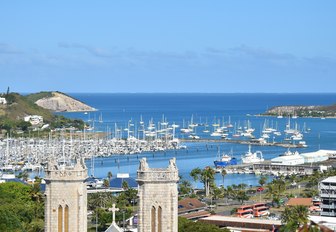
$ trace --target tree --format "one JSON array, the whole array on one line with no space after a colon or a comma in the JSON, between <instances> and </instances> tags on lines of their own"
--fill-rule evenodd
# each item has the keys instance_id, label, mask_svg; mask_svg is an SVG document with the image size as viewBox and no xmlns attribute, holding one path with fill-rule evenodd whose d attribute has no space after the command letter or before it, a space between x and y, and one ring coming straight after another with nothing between
<instances>
[{"instance_id":1,"label":"tree","mask_svg":"<svg viewBox=\"0 0 336 232\"><path fill-rule=\"evenodd\" d=\"M179 190L180 194L185 195L190 194L192 190L192 186L190 182L187 180L182 180L179 184Z\"/></svg>"},{"instance_id":2,"label":"tree","mask_svg":"<svg viewBox=\"0 0 336 232\"><path fill-rule=\"evenodd\" d=\"M35 192L36 188L33 186L25 185L21 183L16 183L10 182L0 184L0 231L43 231L44 226L42 222L44 215L44 211L43 198L36 198L31 195L31 192ZM37 199L39 199L39 203Z\"/></svg>"},{"instance_id":3,"label":"tree","mask_svg":"<svg viewBox=\"0 0 336 232\"><path fill-rule=\"evenodd\" d=\"M267 186L268 190L267 195L272 198L272 204L276 203L279 207L280 199L280 198L285 191L286 189L286 182L282 179L284 178L278 178L280 179L275 179L270 183Z\"/></svg>"},{"instance_id":4,"label":"tree","mask_svg":"<svg viewBox=\"0 0 336 232\"><path fill-rule=\"evenodd\" d=\"M122 183L122 187L124 191L128 190L129 188L128 182L127 181L123 181Z\"/></svg>"},{"instance_id":5,"label":"tree","mask_svg":"<svg viewBox=\"0 0 336 232\"><path fill-rule=\"evenodd\" d=\"M308 217L308 209L306 206L298 205L297 206L287 207L286 207L284 212L282 213L281 218L282 223L287 224L288 224L293 228L291 229L296 229L292 231L294 231L300 227L307 224L309 220Z\"/></svg>"},{"instance_id":6,"label":"tree","mask_svg":"<svg viewBox=\"0 0 336 232\"><path fill-rule=\"evenodd\" d=\"M108 188L110 183L109 184L109 179L104 179L103 182L103 186L107 188Z\"/></svg>"},{"instance_id":7,"label":"tree","mask_svg":"<svg viewBox=\"0 0 336 232\"><path fill-rule=\"evenodd\" d=\"M209 196L210 192L210 187L215 185L214 183L214 179L215 171L210 167L206 167L201 173L201 180L204 185L206 196Z\"/></svg>"},{"instance_id":8,"label":"tree","mask_svg":"<svg viewBox=\"0 0 336 232\"><path fill-rule=\"evenodd\" d=\"M107 174L108 179L111 180L113 175L112 176L112 172L110 170Z\"/></svg>"},{"instance_id":9,"label":"tree","mask_svg":"<svg viewBox=\"0 0 336 232\"><path fill-rule=\"evenodd\" d=\"M267 182L268 178L267 176L261 176L258 182L261 186L265 186L263 185Z\"/></svg>"},{"instance_id":10,"label":"tree","mask_svg":"<svg viewBox=\"0 0 336 232\"><path fill-rule=\"evenodd\" d=\"M190 175L193 179L194 183L194 190L196 187L196 183L199 179L200 181L200 176L202 172L202 171L201 169L197 167L197 168L192 169L190 173Z\"/></svg>"},{"instance_id":11,"label":"tree","mask_svg":"<svg viewBox=\"0 0 336 232\"><path fill-rule=\"evenodd\" d=\"M224 188L224 178L226 174L227 176L227 171L223 168L221 171L222 179L222 184Z\"/></svg>"},{"instance_id":12,"label":"tree","mask_svg":"<svg viewBox=\"0 0 336 232\"><path fill-rule=\"evenodd\" d=\"M21 179L25 181L27 181L29 176L28 172L26 171L22 171L24 172L20 172L17 176L17 178Z\"/></svg>"},{"instance_id":13,"label":"tree","mask_svg":"<svg viewBox=\"0 0 336 232\"><path fill-rule=\"evenodd\" d=\"M246 201L249 200L249 197L244 190L238 190L236 194L236 199L242 203L240 204L243 204L245 200Z\"/></svg>"}]
</instances>

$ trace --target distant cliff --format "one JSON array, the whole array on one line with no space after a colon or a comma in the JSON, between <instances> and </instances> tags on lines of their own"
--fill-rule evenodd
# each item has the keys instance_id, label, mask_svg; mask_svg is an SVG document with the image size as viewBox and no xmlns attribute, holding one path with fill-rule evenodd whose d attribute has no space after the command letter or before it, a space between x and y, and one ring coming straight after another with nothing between
<instances>
[{"instance_id":1,"label":"distant cliff","mask_svg":"<svg viewBox=\"0 0 336 232\"><path fill-rule=\"evenodd\" d=\"M328 106L277 106L270 109L266 111L263 115L280 116L291 116L295 115L301 117L336 117L336 104Z\"/></svg>"},{"instance_id":2,"label":"distant cliff","mask_svg":"<svg viewBox=\"0 0 336 232\"><path fill-rule=\"evenodd\" d=\"M63 93L59 92L40 92L40 93L28 95L27 98L34 102L39 106L46 109L57 112L65 112L63 111L70 112L91 111L95 111L96 109L90 106Z\"/></svg>"}]
</instances>

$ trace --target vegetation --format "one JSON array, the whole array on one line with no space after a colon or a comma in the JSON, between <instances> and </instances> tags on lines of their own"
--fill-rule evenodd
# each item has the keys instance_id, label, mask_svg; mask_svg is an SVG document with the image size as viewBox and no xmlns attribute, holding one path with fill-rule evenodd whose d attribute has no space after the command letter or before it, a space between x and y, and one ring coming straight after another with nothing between
<instances>
[{"instance_id":1,"label":"vegetation","mask_svg":"<svg viewBox=\"0 0 336 232\"><path fill-rule=\"evenodd\" d=\"M18 133L20 133L20 136L27 136L30 131L35 131L41 125L33 127L29 122L24 122L24 117L28 115L39 115L43 117L44 124L50 124L50 129L61 128L74 128L78 130L84 130L85 124L82 120L76 119L68 119L63 116L57 115L53 115L50 111L43 108L35 104L35 100L44 97L50 96L53 93L49 92L42 92L34 95L23 96L17 93L8 93L3 96L7 101L7 105L0 105L0 131L4 130L14 136Z\"/></svg>"},{"instance_id":2,"label":"vegetation","mask_svg":"<svg viewBox=\"0 0 336 232\"><path fill-rule=\"evenodd\" d=\"M39 232L44 230L44 204L43 200L42 195L39 188L39 182L31 186L20 183L9 182L0 184L0 231L9 232L23 231L32 232Z\"/></svg>"},{"instance_id":3,"label":"vegetation","mask_svg":"<svg viewBox=\"0 0 336 232\"><path fill-rule=\"evenodd\" d=\"M218 227L214 225L208 224L201 222L195 222L188 220L184 218L179 217L178 220L178 231L181 232L205 232L203 231L212 232L229 232L230 230L225 228L221 229Z\"/></svg>"},{"instance_id":4,"label":"vegetation","mask_svg":"<svg viewBox=\"0 0 336 232\"><path fill-rule=\"evenodd\" d=\"M94 224L98 223L99 227L99 231L105 230L109 225L112 221L112 213L108 209L112 207L113 204L116 204L116 207L120 209L120 211L116 212L116 220L120 225L124 218L129 218L133 214L135 210L134 208L137 204L137 190L128 187L127 182L123 182L123 187L124 191L118 196L114 196L110 193L96 193L88 194L88 210L93 211L92 223Z\"/></svg>"},{"instance_id":5,"label":"vegetation","mask_svg":"<svg viewBox=\"0 0 336 232\"><path fill-rule=\"evenodd\" d=\"M298 205L299 206L286 207L284 212L282 213L281 218L282 223L285 224L284 228L284 231L295 231L300 227L307 224L309 220L308 219L308 210L306 206Z\"/></svg>"},{"instance_id":6,"label":"vegetation","mask_svg":"<svg viewBox=\"0 0 336 232\"><path fill-rule=\"evenodd\" d=\"M51 97L53 96L52 92L43 91L43 92L36 93L27 95L26 98L28 100L32 102L35 102L40 99L45 98Z\"/></svg>"},{"instance_id":7,"label":"vegetation","mask_svg":"<svg viewBox=\"0 0 336 232\"><path fill-rule=\"evenodd\" d=\"M301 117L335 117L336 115L336 104L332 104L334 105L324 106L281 106L273 107L263 114L264 115L276 116L281 115L285 117L295 115Z\"/></svg>"}]
</instances>

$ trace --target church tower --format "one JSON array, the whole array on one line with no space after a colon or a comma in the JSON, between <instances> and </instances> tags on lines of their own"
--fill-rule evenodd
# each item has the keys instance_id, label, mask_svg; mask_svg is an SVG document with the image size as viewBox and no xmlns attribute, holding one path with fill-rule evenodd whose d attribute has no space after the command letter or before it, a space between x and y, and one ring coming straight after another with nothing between
<instances>
[{"instance_id":1,"label":"church tower","mask_svg":"<svg viewBox=\"0 0 336 232\"><path fill-rule=\"evenodd\" d=\"M87 231L87 192L86 185L84 182L87 177L87 169L83 159L77 159L75 165L58 165L55 161L49 162L46 171L46 175L45 179L46 183L46 188L45 195L46 193L45 212L45 232L82 232Z\"/></svg>"},{"instance_id":2,"label":"church tower","mask_svg":"<svg viewBox=\"0 0 336 232\"><path fill-rule=\"evenodd\" d=\"M169 162L168 168L149 168L145 158L141 159L137 175L137 181L139 185L139 191L138 193L139 197L138 232L178 232L178 196L177 183L179 179L178 174L178 170L176 166L175 158L171 159Z\"/></svg>"}]
</instances>

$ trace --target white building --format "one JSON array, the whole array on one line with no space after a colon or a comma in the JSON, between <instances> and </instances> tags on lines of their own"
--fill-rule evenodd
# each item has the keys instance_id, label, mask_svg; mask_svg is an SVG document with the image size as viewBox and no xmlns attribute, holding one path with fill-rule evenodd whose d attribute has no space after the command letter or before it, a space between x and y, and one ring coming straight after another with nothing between
<instances>
[{"instance_id":1,"label":"white building","mask_svg":"<svg viewBox=\"0 0 336 232\"><path fill-rule=\"evenodd\" d=\"M7 102L5 98L1 97L0 98L0 104L4 104L3 105L7 104Z\"/></svg>"},{"instance_id":2,"label":"white building","mask_svg":"<svg viewBox=\"0 0 336 232\"><path fill-rule=\"evenodd\" d=\"M29 122L33 125L37 125L43 123L43 117L38 115L29 115L24 117L24 121Z\"/></svg>"},{"instance_id":3,"label":"white building","mask_svg":"<svg viewBox=\"0 0 336 232\"><path fill-rule=\"evenodd\" d=\"M282 165L300 165L305 163L304 161L304 157L302 156L297 152L293 153L290 153L292 154L280 156L272 159L271 160L272 165L277 165L275 164Z\"/></svg>"},{"instance_id":4,"label":"white building","mask_svg":"<svg viewBox=\"0 0 336 232\"><path fill-rule=\"evenodd\" d=\"M336 176L332 176L334 177L329 177L325 179L320 182L318 187L319 189L319 193L321 200L321 216L323 216L336 217Z\"/></svg>"},{"instance_id":5,"label":"white building","mask_svg":"<svg viewBox=\"0 0 336 232\"><path fill-rule=\"evenodd\" d=\"M299 155L303 156L304 160L304 162L310 164L308 163L313 163L325 161L329 159L332 155L332 154L336 154L336 151L328 150L319 150L315 152L313 152L303 153Z\"/></svg>"}]
</instances>

